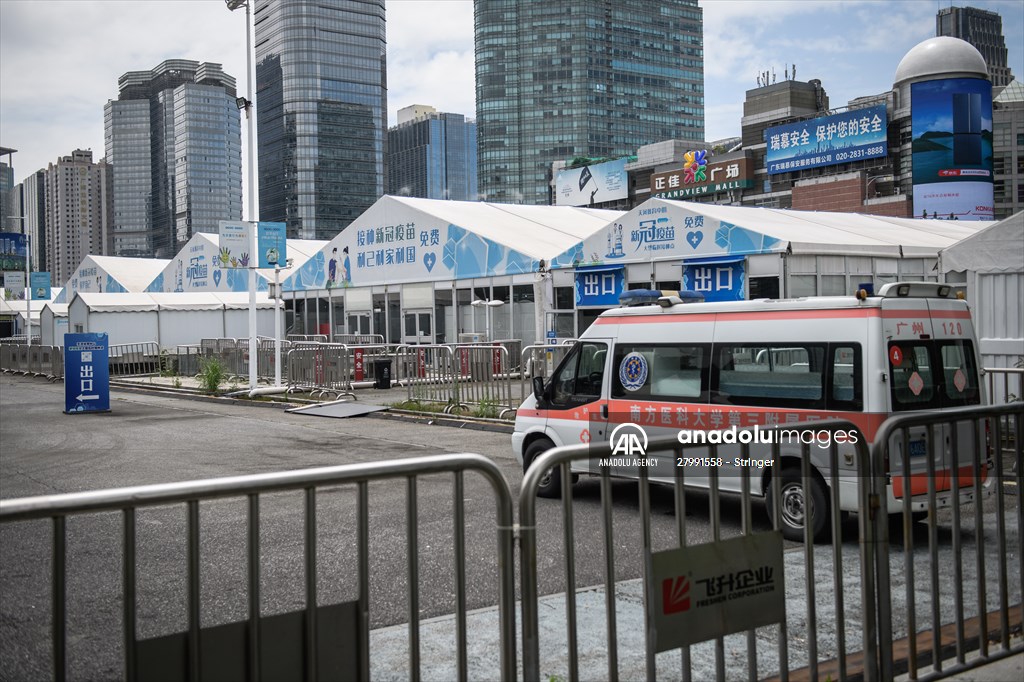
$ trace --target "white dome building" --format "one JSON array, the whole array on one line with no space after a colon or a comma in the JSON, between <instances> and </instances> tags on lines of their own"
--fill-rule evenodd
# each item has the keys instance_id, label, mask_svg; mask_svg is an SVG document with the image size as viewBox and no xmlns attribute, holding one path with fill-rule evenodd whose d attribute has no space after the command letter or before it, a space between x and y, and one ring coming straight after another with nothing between
<instances>
[{"instance_id":1,"label":"white dome building","mask_svg":"<svg viewBox=\"0 0 1024 682\"><path fill-rule=\"evenodd\" d=\"M992 111L992 88L985 59L976 48L964 40L943 35L923 41L910 50L899 63L894 76L894 103L893 120L899 127L900 158L899 184L904 187L913 186L913 216L918 217L943 217L962 220L992 220L994 212L993 186Z\"/></svg>"}]
</instances>

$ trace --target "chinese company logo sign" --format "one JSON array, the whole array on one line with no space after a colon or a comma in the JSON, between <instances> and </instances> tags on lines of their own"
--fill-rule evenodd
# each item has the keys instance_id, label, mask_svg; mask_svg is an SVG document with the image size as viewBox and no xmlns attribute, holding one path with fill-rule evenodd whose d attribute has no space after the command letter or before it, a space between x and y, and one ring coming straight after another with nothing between
<instances>
[{"instance_id":1,"label":"chinese company logo sign","mask_svg":"<svg viewBox=\"0 0 1024 682\"><path fill-rule=\"evenodd\" d=\"M714 194L731 190L753 187L753 164L749 157L726 161L709 162L706 150L685 152L683 168L669 172L653 174L651 178L651 194L660 198L677 199L708 194Z\"/></svg>"},{"instance_id":2,"label":"chinese company logo sign","mask_svg":"<svg viewBox=\"0 0 1024 682\"><path fill-rule=\"evenodd\" d=\"M778 531L747 535L718 542L651 553L652 578L646 596L649 612L653 616L656 653L779 622L785 619L785 595L782 536Z\"/></svg>"},{"instance_id":3,"label":"chinese company logo sign","mask_svg":"<svg viewBox=\"0 0 1024 682\"><path fill-rule=\"evenodd\" d=\"M888 152L887 145L887 121L886 106L880 105L767 129L765 140L767 144L766 168L769 175L886 156Z\"/></svg>"}]
</instances>

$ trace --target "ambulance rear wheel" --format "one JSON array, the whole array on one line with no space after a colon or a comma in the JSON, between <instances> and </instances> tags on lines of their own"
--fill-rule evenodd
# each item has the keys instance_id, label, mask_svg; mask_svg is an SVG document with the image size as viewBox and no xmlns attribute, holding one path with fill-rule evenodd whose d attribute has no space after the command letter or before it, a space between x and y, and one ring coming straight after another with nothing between
<instances>
[{"instance_id":1,"label":"ambulance rear wheel","mask_svg":"<svg viewBox=\"0 0 1024 682\"><path fill-rule=\"evenodd\" d=\"M559 465L544 474L540 481L537 493L538 497L551 498L558 498L561 494L561 469ZM530 444L525 451L524 460L524 472L529 469L535 459L548 450L555 447L551 441L546 439L539 439ZM576 482L577 477L573 475L572 482Z\"/></svg>"},{"instance_id":2,"label":"ambulance rear wheel","mask_svg":"<svg viewBox=\"0 0 1024 682\"><path fill-rule=\"evenodd\" d=\"M818 542L827 538L828 517L829 513L825 484L819 477L812 475L808 482L808 491L806 497L799 470L795 468L788 468L783 470L780 481L780 499L779 503L780 529L786 539L799 542L804 539L804 521L809 515L813 541ZM766 496L767 508L770 518L775 504L773 496L774 490L770 483Z\"/></svg>"}]
</instances>

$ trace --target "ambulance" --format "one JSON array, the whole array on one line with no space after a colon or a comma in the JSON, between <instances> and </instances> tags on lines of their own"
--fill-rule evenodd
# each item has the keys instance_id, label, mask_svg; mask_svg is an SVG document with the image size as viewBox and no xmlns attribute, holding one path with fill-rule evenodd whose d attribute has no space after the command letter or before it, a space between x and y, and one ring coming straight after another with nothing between
<instances>
[{"instance_id":1,"label":"ambulance","mask_svg":"<svg viewBox=\"0 0 1024 682\"><path fill-rule=\"evenodd\" d=\"M856 440L866 437L868 447L885 418L909 411L930 411L985 404L974 328L966 302L954 296L950 286L930 282L900 282L883 285L875 296L861 290L854 296L689 304L676 296L659 296L654 304L606 310L580 338L546 382L535 376L532 393L518 409L512 443L525 471L539 455L552 447L608 440L622 423L651 437L676 434L681 442L724 443L716 448L687 448L685 461L665 452L647 472L653 482L674 484L677 466L683 466L686 486L707 487L711 465L717 469L720 489L729 492L740 492L742 463L736 432L832 418L851 420L859 430L833 436L839 459L839 512L857 511ZM827 536L829 527L829 442L818 440L810 446L812 475L806 501L800 476L801 442L792 438L780 442L781 467L771 467L771 445L759 440L750 444L751 490L772 508L771 477L780 475L780 514L784 536L800 541L807 516L816 540ZM951 471L959 471L962 504L973 498L975 448L986 447L986 436L962 421L954 426L910 431L908 452L911 468L911 508L917 518L927 513L927 458L933 458L939 506L951 505ZM614 477L637 477L635 457L580 460L572 464L573 479L607 469ZM894 438L886 503L889 514L903 511L902 438ZM538 494L552 498L561 494L558 468L545 475ZM978 476L986 477L987 453ZM950 461L957 450L960 462Z\"/></svg>"}]
</instances>

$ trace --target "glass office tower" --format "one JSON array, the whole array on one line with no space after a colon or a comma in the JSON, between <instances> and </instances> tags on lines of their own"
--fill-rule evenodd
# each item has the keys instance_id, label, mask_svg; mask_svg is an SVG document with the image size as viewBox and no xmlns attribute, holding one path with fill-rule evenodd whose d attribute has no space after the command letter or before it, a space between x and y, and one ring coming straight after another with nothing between
<instances>
[{"instance_id":1,"label":"glass office tower","mask_svg":"<svg viewBox=\"0 0 1024 682\"><path fill-rule=\"evenodd\" d=\"M220 220L241 220L241 119L236 103L235 79L223 72L220 64L168 59L152 70L128 72L119 78L119 99L108 101L104 108L106 162L111 166L113 213L106 253L113 256L171 258L196 232L217 233Z\"/></svg>"},{"instance_id":2,"label":"glass office tower","mask_svg":"<svg viewBox=\"0 0 1024 682\"><path fill-rule=\"evenodd\" d=\"M431 107L416 105L422 110L414 114L412 106L398 111L398 124L388 130L388 193L394 195L475 202L477 198L476 123L460 114L438 112Z\"/></svg>"},{"instance_id":3,"label":"glass office tower","mask_svg":"<svg viewBox=\"0 0 1024 682\"><path fill-rule=\"evenodd\" d=\"M671 139L703 141L704 131L702 11L695 0L579 0L568 5L547 0L475 0L475 35L479 188L483 201L538 204L551 204L549 184L552 162L577 157L615 157L634 154L639 146Z\"/></svg>"},{"instance_id":4,"label":"glass office tower","mask_svg":"<svg viewBox=\"0 0 1024 682\"><path fill-rule=\"evenodd\" d=\"M256 88L260 205L260 220L286 222L290 238L331 239L384 193L386 136L386 53L384 0L255 0Z\"/></svg>"}]
</instances>

